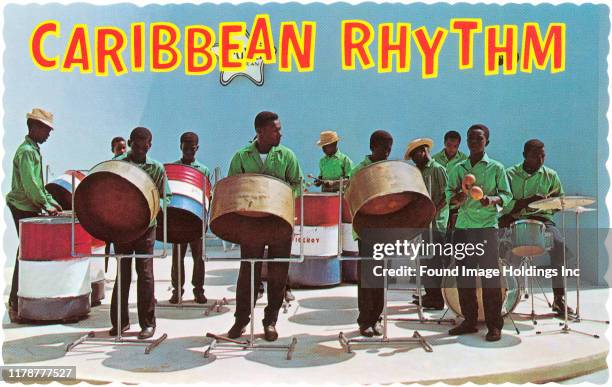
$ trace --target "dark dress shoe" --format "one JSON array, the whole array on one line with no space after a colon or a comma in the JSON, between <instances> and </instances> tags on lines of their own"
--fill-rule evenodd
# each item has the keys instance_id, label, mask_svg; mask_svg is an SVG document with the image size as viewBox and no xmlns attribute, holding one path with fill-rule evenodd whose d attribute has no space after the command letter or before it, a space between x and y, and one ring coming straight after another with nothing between
<instances>
[{"instance_id":1,"label":"dark dress shoe","mask_svg":"<svg viewBox=\"0 0 612 387\"><path fill-rule=\"evenodd\" d=\"M142 340L145 339L151 338L154 335L155 331L155 327L144 327L140 332L137 337Z\"/></svg>"},{"instance_id":2,"label":"dark dress shoe","mask_svg":"<svg viewBox=\"0 0 612 387\"><path fill-rule=\"evenodd\" d=\"M460 335L474 333L478 332L478 330L475 325L468 323L464 321L458 326L449 330L448 333L450 335Z\"/></svg>"},{"instance_id":3,"label":"dark dress shoe","mask_svg":"<svg viewBox=\"0 0 612 387\"><path fill-rule=\"evenodd\" d=\"M372 326L373 334L376 336L382 336L383 334L383 327L380 321L378 321Z\"/></svg>"},{"instance_id":4,"label":"dark dress shoe","mask_svg":"<svg viewBox=\"0 0 612 387\"><path fill-rule=\"evenodd\" d=\"M172 293L172 295L168 302L171 304L178 304L178 292L175 290L173 290ZM183 289L182 291L181 289L181 295L185 294L184 293Z\"/></svg>"},{"instance_id":5,"label":"dark dress shoe","mask_svg":"<svg viewBox=\"0 0 612 387\"><path fill-rule=\"evenodd\" d=\"M290 302L295 300L295 296L293 294L290 289L286 289L285 296L285 298L284 296L286 302Z\"/></svg>"},{"instance_id":6,"label":"dark dress shoe","mask_svg":"<svg viewBox=\"0 0 612 387\"><path fill-rule=\"evenodd\" d=\"M227 335L228 338L233 339L239 338L242 334L244 334L246 330L245 328L246 324L235 322L228 332Z\"/></svg>"},{"instance_id":7,"label":"dark dress shoe","mask_svg":"<svg viewBox=\"0 0 612 387\"><path fill-rule=\"evenodd\" d=\"M442 300L435 299L432 297L423 296L425 297L422 297L422 306L424 309L443 310L444 308L444 302L443 298ZM420 300L416 299L411 302L415 305L419 305L419 301Z\"/></svg>"},{"instance_id":8,"label":"dark dress shoe","mask_svg":"<svg viewBox=\"0 0 612 387\"><path fill-rule=\"evenodd\" d=\"M13 307L9 307L8 310L9 318L11 323L18 323L16 324L24 323L24 321L20 316L19 318L18 312L17 310L12 308Z\"/></svg>"},{"instance_id":9,"label":"dark dress shoe","mask_svg":"<svg viewBox=\"0 0 612 387\"><path fill-rule=\"evenodd\" d=\"M485 337L486 341L492 342L499 341L501 338L501 332L499 329L495 328L490 328Z\"/></svg>"},{"instance_id":10,"label":"dark dress shoe","mask_svg":"<svg viewBox=\"0 0 612 387\"><path fill-rule=\"evenodd\" d=\"M374 332L373 327L369 326L360 326L359 329L360 335L366 337L370 337L374 336Z\"/></svg>"},{"instance_id":11,"label":"dark dress shoe","mask_svg":"<svg viewBox=\"0 0 612 387\"><path fill-rule=\"evenodd\" d=\"M203 292L194 292L194 301L199 304L206 304L208 300L207 299Z\"/></svg>"},{"instance_id":12,"label":"dark dress shoe","mask_svg":"<svg viewBox=\"0 0 612 387\"><path fill-rule=\"evenodd\" d=\"M117 329L116 327L112 327L109 331L109 335L112 336L117 336ZM130 326L130 324L128 323L121 328L121 333L127 332L129 330Z\"/></svg>"},{"instance_id":13,"label":"dark dress shoe","mask_svg":"<svg viewBox=\"0 0 612 387\"><path fill-rule=\"evenodd\" d=\"M553 301L552 310L561 318L565 318L565 306L564 297L562 296L555 296ZM574 314L574 310L570 307L568 305L567 309L568 315L572 315Z\"/></svg>"},{"instance_id":14,"label":"dark dress shoe","mask_svg":"<svg viewBox=\"0 0 612 387\"><path fill-rule=\"evenodd\" d=\"M269 341L273 341L277 340L278 336L278 333L275 327L276 326L269 324L271 325L264 325L264 336L265 340Z\"/></svg>"}]
</instances>

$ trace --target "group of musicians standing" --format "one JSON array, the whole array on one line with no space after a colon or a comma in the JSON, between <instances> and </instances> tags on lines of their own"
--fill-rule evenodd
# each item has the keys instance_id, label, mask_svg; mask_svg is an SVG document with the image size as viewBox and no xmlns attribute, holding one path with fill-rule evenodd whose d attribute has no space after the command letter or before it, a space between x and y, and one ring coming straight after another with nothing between
<instances>
[{"instance_id":1,"label":"group of musicians standing","mask_svg":"<svg viewBox=\"0 0 612 387\"><path fill-rule=\"evenodd\" d=\"M450 239L459 243L479 243L486 239L485 254L456 262L471 268L499 268L498 229L520 219L535 219L543 222L555 238L550 254L553 267L561 267L565 245L552 219L553 211L533 211L527 205L545 197L564 195L557 173L544 165L544 144L538 140L529 140L524 144L523 162L507 169L499 162L490 158L486 152L490 134L486 125L476 124L467 129L468 156L458 150L461 140L459 132L451 131L444 136L444 149L432 156L433 141L424 137L411 141L405 154L420 170L436 208L436 216L433 222L434 242L443 242ZM62 209L45 189L39 144L45 143L53 129L53 114L35 107L27 116L28 134L14 156L11 190L6 199L19 233L19 219L38 216L43 211L55 216ZM231 161L228 176L249 173L265 174L283 180L292 187L296 196L301 192L303 176L295 153L281 144L281 124L277 114L265 111L254 117L255 139L236 152ZM333 131L322 131L318 143L324 154L319 163L320 173L314 183L327 193L339 190L339 178L348 179L365 166L389 158L393 143L392 134L378 129L370 137L370 153L354 168L350 159L338 149L339 136ZM164 186L164 166L148 156L153 137L148 128L136 127L130 134L127 153L125 140L119 136L113 139L111 146L115 159L127 161L143 169L152 179L159 191L167 193L164 198L168 203L172 195L168 185ZM153 258L136 259L137 283L137 307L141 331L137 337L144 340L155 333L155 310ZM269 341L277 340L276 322L285 295L289 266L289 262L268 262L268 300L263 319L264 338ZM178 291L183 292L184 272L180 273L181 283L177 280L178 259L183 260L189 244L194 259L193 288L195 303L207 303L204 293L204 264L201 238L173 248L171 303L178 303ZM364 336L382 335L381 316L383 308L383 294L380 288L365 287L359 274L358 288L359 332ZM497 278L483 279L483 300L488 341L499 341L503 325L501 281ZM475 277L459 277L458 282L459 299L464 322L449 331L452 336L476 332L478 313ZM239 338L250 320L250 264L242 262L237 283L235 321L227 334L228 338ZM240 249L242 258L263 257L267 246L267 258L288 257L291 251L292 235L268 240L253 238L243 242ZM128 298L131 279L131 259L123 259L121 263L122 277L122 322L116 322L117 280L111 300L111 335L116 335L118 325L123 332L129 329ZM154 219L145 234L130 243L114 243L115 254L153 254L156 223ZM180 137L181 159L174 162L194 167L210 178L209 169L194 158L199 148L197 133L187 132ZM444 303L440 287L441 278L425 278L426 295L422 298L423 308L443 309ZM462 180L467 173L473 175L483 191L483 198L476 200L462 190ZM19 321L17 310L18 264L16 260L9 302L10 321ZM554 301L553 310L560 314L564 313L564 292L560 277L553 280ZM444 267L448 257L432 257L428 267ZM255 265L255 285L261 284L261 262ZM360 257L367 249L359 235L354 234L359 246ZM367 267L366 261L359 261L358 273Z\"/></svg>"}]
</instances>

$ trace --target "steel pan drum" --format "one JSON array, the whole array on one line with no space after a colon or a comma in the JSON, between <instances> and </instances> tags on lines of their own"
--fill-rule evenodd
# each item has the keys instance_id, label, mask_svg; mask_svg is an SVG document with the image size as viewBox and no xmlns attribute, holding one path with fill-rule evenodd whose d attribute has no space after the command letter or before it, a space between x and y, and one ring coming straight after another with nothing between
<instances>
[{"instance_id":1,"label":"steel pan drum","mask_svg":"<svg viewBox=\"0 0 612 387\"><path fill-rule=\"evenodd\" d=\"M30 320L41 321L72 320L88 314L90 310L90 294L91 290L89 261L87 257L77 258L71 257L71 217L40 217L20 220L20 245L18 303L18 313L20 317ZM84 231L80 224L75 223L75 253L89 254L91 250L91 236Z\"/></svg>"},{"instance_id":2,"label":"steel pan drum","mask_svg":"<svg viewBox=\"0 0 612 387\"><path fill-rule=\"evenodd\" d=\"M45 188L58 203L59 203L63 210L72 210L72 177L74 174L75 182L75 189L86 176L83 172L72 170L67 170L60 176L47 184Z\"/></svg>"},{"instance_id":3,"label":"steel pan drum","mask_svg":"<svg viewBox=\"0 0 612 387\"><path fill-rule=\"evenodd\" d=\"M346 192L346 196L353 219L353 227L358 236L363 229L395 228L426 228L435 216L435 205L431 200L421 174L417 167L410 165L403 161L381 161L370 165L357 172L351 179Z\"/></svg>"},{"instance_id":4,"label":"steel pan drum","mask_svg":"<svg viewBox=\"0 0 612 387\"><path fill-rule=\"evenodd\" d=\"M309 192L304 194L304 228L303 235L300 235L301 198L296 198L295 203L296 222L291 252L292 256L300 256L300 245L303 243L305 259L300 263L290 263L288 280L290 285L294 287L313 287L332 286L340 283L340 262L337 257L338 252L340 213L340 196L335 193L327 193Z\"/></svg>"},{"instance_id":5,"label":"steel pan drum","mask_svg":"<svg viewBox=\"0 0 612 387\"><path fill-rule=\"evenodd\" d=\"M167 208L167 241L173 243L184 243L196 240L202 237L202 227L206 220L205 214L208 210L208 202L210 198L210 181L200 170L187 165L169 163L164 165L172 194L172 198ZM158 226L156 230L156 239L163 242L163 211L159 211L157 218ZM204 196L204 190L206 190L206 200Z\"/></svg>"},{"instance_id":6,"label":"steel pan drum","mask_svg":"<svg viewBox=\"0 0 612 387\"><path fill-rule=\"evenodd\" d=\"M270 176L258 174L240 174L219 180L213 190L211 206L210 225L212 232L220 238L230 242L240 244L244 241L260 240L265 242L281 238L290 238L293 232L294 218L294 197L291 187L281 180Z\"/></svg>"},{"instance_id":7,"label":"steel pan drum","mask_svg":"<svg viewBox=\"0 0 612 387\"><path fill-rule=\"evenodd\" d=\"M539 221L527 219L528 220L518 220L511 224L512 253L520 257L533 257L541 255L546 251L547 244L545 232L546 228L545 224Z\"/></svg>"},{"instance_id":8,"label":"steel pan drum","mask_svg":"<svg viewBox=\"0 0 612 387\"><path fill-rule=\"evenodd\" d=\"M137 166L125 161L113 160L99 163L91 169L88 175L79 185L75 193L75 211L83 227L88 232L96 239L124 243L135 240L144 234L148 228L150 223L155 219L160 208L160 193L149 175Z\"/></svg>"}]
</instances>

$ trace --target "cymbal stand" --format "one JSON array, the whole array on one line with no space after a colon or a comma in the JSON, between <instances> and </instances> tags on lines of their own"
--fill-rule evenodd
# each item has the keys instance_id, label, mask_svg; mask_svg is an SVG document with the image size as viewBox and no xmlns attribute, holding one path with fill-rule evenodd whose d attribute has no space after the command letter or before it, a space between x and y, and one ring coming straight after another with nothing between
<instances>
[{"instance_id":1,"label":"cymbal stand","mask_svg":"<svg viewBox=\"0 0 612 387\"><path fill-rule=\"evenodd\" d=\"M537 325L538 322L536 318L539 317L555 317L555 314L544 314L536 315L535 312L535 304L534 306L535 299L533 287L534 280L539 288L541 293L545 299L549 307L553 306L549 301L538 279L534 277L528 276L525 274L524 278L526 285L526 297L531 299L531 314L521 313L513 313L517 315L522 315L531 317L533 325ZM526 273L527 265L529 264L533 265L533 257L529 256L521 257L521 263Z\"/></svg>"},{"instance_id":2,"label":"cymbal stand","mask_svg":"<svg viewBox=\"0 0 612 387\"><path fill-rule=\"evenodd\" d=\"M563 275L564 297L564 322L560 324L562 327L560 330L548 332L537 331L536 333L537 335L548 334L552 334L556 333L567 334L573 332L599 339L601 337L598 335L580 331L569 328L568 323L567 295L567 277L564 273L560 273ZM565 211L565 203L562 196L560 199L561 207L562 222L563 234L563 241L565 245L567 239L566 236ZM563 251L563 268L567 267L566 249L564 245Z\"/></svg>"},{"instance_id":3,"label":"cymbal stand","mask_svg":"<svg viewBox=\"0 0 612 387\"><path fill-rule=\"evenodd\" d=\"M250 331L248 339L244 340L236 340L220 335L208 332L206 333L206 337L213 338L211 342L206 348L203 355L206 358L210 357L211 352L218 348L238 348L242 350L286 350L286 359L291 360L298 339L292 336L290 344L285 345L255 344L254 323L255 318L254 311L256 298L255 297L255 266L256 262L287 262L302 263L304 260L304 248L303 239L300 239L300 258L274 258L270 259L262 258L240 258L241 262L250 262L250 322L249 326ZM304 217L303 178L300 183L300 234L303 235L304 229ZM214 259L217 260L228 260L235 261L235 258Z\"/></svg>"},{"instance_id":4,"label":"cymbal stand","mask_svg":"<svg viewBox=\"0 0 612 387\"><path fill-rule=\"evenodd\" d=\"M75 196L75 177L72 173L72 206L73 210L71 216L71 257L89 257L93 258L112 257L116 258L117 270L117 325L117 332L115 338L100 337L96 337L96 332L92 331L70 343L66 347L66 352L70 351L79 345L88 342L116 344L132 344L146 345L144 353L148 354L159 345L167 338L167 334L164 333L156 339L133 340L131 339L123 339L121 326L122 322L121 315L122 304L121 299L121 259L128 258L140 259L153 258L160 258L162 259L167 257L167 223L166 214L167 202L165 199L167 178L164 173L162 197L164 225L163 230L164 239L163 242L163 249L161 255L149 254L131 254L127 255L123 254L77 254L75 251L75 231L76 213L74 200Z\"/></svg>"}]
</instances>

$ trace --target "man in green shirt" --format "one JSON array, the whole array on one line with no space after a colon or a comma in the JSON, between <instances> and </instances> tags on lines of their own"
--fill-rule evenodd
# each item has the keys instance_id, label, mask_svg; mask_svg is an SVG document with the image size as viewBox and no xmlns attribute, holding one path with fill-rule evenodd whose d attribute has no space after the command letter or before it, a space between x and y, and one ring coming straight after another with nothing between
<instances>
[{"instance_id":1,"label":"man in green shirt","mask_svg":"<svg viewBox=\"0 0 612 387\"><path fill-rule=\"evenodd\" d=\"M166 180L164 166L159 162L148 157L147 154L152 145L152 134L147 128L139 127L132 130L128 144L130 148L129 152L116 158L116 159L134 164L144 170L151 177L164 201L169 204L171 197L171 192ZM138 339L147 339L154 335L156 325L155 312L153 258L136 258L137 286L137 304L139 324L141 328ZM148 230L140 237L132 242L124 243L115 243L115 253L129 255L134 254L142 254L153 255L156 232L156 220L154 219L149 226ZM123 332L129 329L129 318L128 301L131 282L132 264L132 258L123 258L120 265L121 275L121 317L120 328ZM115 280L111 301L110 315L113 328L109 332L111 336L117 336L117 289L118 281Z\"/></svg>"},{"instance_id":2,"label":"man in green shirt","mask_svg":"<svg viewBox=\"0 0 612 387\"><path fill-rule=\"evenodd\" d=\"M433 146L433 141L428 138L419 138L410 142L404 157L406 159L411 159L420 170L425 184L432 200L436 208L436 216L432 225L432 243L443 245L446 239L445 236L448 219L448 207L446 199L446 190L448 179L445 168L431 158L429 151ZM441 283L442 279L440 276L432 277L426 276L423 281L426 293L422 299L422 307L440 310L444 308L444 301L441 289ZM443 256L436 256L429 258L427 268L438 269L445 267L445 261ZM428 232L423 238L427 240L430 238ZM413 303L418 305L418 299L414 299Z\"/></svg>"},{"instance_id":3,"label":"man in green shirt","mask_svg":"<svg viewBox=\"0 0 612 387\"><path fill-rule=\"evenodd\" d=\"M335 192L339 191L339 182L340 178L347 179L352 167L352 162L350 158L338 150L338 142L340 139L336 132L332 131L324 131L320 133L320 138L317 142L317 145L322 147L325 156L320 159L319 164L320 172L318 177L315 181L315 186L322 186L322 192Z\"/></svg>"},{"instance_id":4,"label":"man in green shirt","mask_svg":"<svg viewBox=\"0 0 612 387\"><path fill-rule=\"evenodd\" d=\"M553 245L550 251L551 265L560 272L563 262L563 252L565 248L562 235L553 221L554 212L551 210L543 211L531 209L528 205L543 198L564 196L563 188L557 172L550 168L544 166L545 156L544 143L536 139L531 139L524 144L524 162L510 167L507 171L513 198L504 208L505 215L500 219L500 226L508 227L513 221L528 219L537 220L546 224L546 230L553 235ZM565 309L563 281L563 276L554 276L552 280L554 299L552 310L564 318ZM568 307L568 313L573 313L572 309Z\"/></svg>"},{"instance_id":5,"label":"man in green shirt","mask_svg":"<svg viewBox=\"0 0 612 387\"><path fill-rule=\"evenodd\" d=\"M23 143L18 147L13 160L13 168L11 184L11 191L7 194L6 201L13 218L16 229L19 237L19 220L38 216L43 210L53 217L63 210L44 187L42 167L42 158L39 145L43 143L48 139L53 128L53 114L39 108L35 108L26 115L28 132ZM16 257L9 299L9 317L12 322L20 322L18 315L18 299L17 295L19 284L19 262Z\"/></svg>"},{"instance_id":6,"label":"man in green shirt","mask_svg":"<svg viewBox=\"0 0 612 387\"><path fill-rule=\"evenodd\" d=\"M171 279L173 290L169 302L173 304L178 303L178 260L181 259L181 294L184 293L183 287L185 280L184 259L188 245L191 248L192 256L194 262L192 280L194 299L196 303L204 304L208 301L204 294L205 264L203 258L203 253L202 238L201 237L187 243L174 244L173 248L171 272ZM180 138L180 148L182 152L182 158L173 163L191 166L204 174L209 185L210 183L210 171L205 165L196 160L195 156L199 148L199 138L197 134L193 132L184 132Z\"/></svg>"},{"instance_id":7,"label":"man in green shirt","mask_svg":"<svg viewBox=\"0 0 612 387\"><path fill-rule=\"evenodd\" d=\"M302 173L297 158L292 150L280 144L281 136L281 125L278 115L272 112L263 111L256 115L254 125L257 135L254 141L236 152L231 161L228 176L232 176L245 173L253 173L269 175L280 179L292 186L295 196L299 195L302 188ZM273 341L279 338L275 326L283 300L285 287L287 281L289 266L289 262L268 262L268 304L265 309L263 322L264 332L264 338L269 341ZM241 262L237 284L235 322L228 332L228 338L237 338L241 336L250 320L251 285L250 276L250 262ZM266 245L268 246L268 258L278 258L289 257L291 252L292 234L280 236L273 240L252 240L241 243L241 258L254 258L263 257ZM261 279L261 263L256 263L255 268L255 288L258 289Z\"/></svg>"},{"instance_id":8,"label":"man in green shirt","mask_svg":"<svg viewBox=\"0 0 612 387\"><path fill-rule=\"evenodd\" d=\"M381 286L371 285L377 281L372 278L374 267L381 264L369 259L365 260L363 259L358 262L357 272L358 282L358 304L359 314L357 320L359 327L360 334L367 337L371 337L375 335L380 336L383 330L380 320L384 305L384 290ZM390 133L383 130L378 130L373 132L370 138L370 149L372 153L364 158L364 160L351 170L349 178L353 176L360 170L373 163L386 160L389 156L393 145L393 139ZM353 235L357 238L358 244L359 256L364 257L371 256L371 246L363 242L363 239L370 240L369 235L362 235L371 231L363 230L361 235Z\"/></svg>"},{"instance_id":9,"label":"man in green shirt","mask_svg":"<svg viewBox=\"0 0 612 387\"><path fill-rule=\"evenodd\" d=\"M489 130L485 125L475 124L470 127L467 133L470 156L450 171L448 196L451 204L459 206L458 216L453 237L456 249L464 248L464 252L470 244L480 248L477 252L462 259L456 259L458 269L499 269L498 234L498 207L502 207L512 199L506 172L502 164L488 157L484 150L489 143ZM501 331L504 322L501 314L502 304L501 281L499 275L488 278L481 276L482 284L482 292L485 320L488 330L486 341L497 341L501 339ZM449 335L459 335L477 332L478 306L476 294L476 277L459 275L457 279L459 298L462 313L465 319L460 325L450 330ZM477 185L482 189L484 196L478 201L463 191L463 177L468 174L475 175Z\"/></svg>"}]
</instances>

